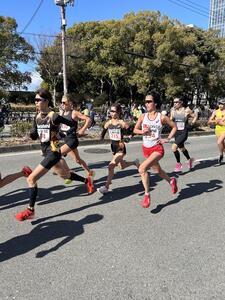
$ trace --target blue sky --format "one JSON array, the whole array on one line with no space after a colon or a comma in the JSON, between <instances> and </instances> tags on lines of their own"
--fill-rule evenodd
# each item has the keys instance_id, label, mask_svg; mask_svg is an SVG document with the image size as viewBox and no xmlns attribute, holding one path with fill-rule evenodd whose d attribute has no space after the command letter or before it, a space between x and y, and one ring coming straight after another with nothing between
<instances>
[{"instance_id":1,"label":"blue sky","mask_svg":"<svg viewBox=\"0 0 225 300\"><path fill-rule=\"evenodd\" d=\"M66 10L67 27L71 26L75 23L90 21L96 21L112 19L121 19L126 13L147 10L159 10L163 15L167 15L171 18L177 19L185 24L193 24L204 29L208 29L208 19L210 0L75 0L74 7L68 6ZM60 32L60 12L59 7L55 5L54 0L0 0L0 15L12 17L16 19L18 26L18 32L24 31L24 33L54 34ZM36 68L33 64L29 64L23 68L32 71ZM40 3L42 4L29 25L28 24ZM28 41L32 42L32 36L28 34L23 35ZM38 81L38 77L34 80Z\"/></svg>"}]
</instances>

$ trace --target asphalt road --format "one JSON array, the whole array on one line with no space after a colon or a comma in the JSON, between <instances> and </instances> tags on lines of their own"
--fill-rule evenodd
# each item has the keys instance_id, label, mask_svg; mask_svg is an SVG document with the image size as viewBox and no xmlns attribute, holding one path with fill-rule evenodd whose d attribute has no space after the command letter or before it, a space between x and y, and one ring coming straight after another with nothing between
<instances>
[{"instance_id":1,"label":"asphalt road","mask_svg":"<svg viewBox=\"0 0 225 300\"><path fill-rule=\"evenodd\" d=\"M28 193L25 179L21 178L12 184L4 187L0 191L0 226L1 230L0 245L0 299L38 300L43 299L53 300L76 299L80 300L95 299L99 300L118 299L197 299L225 299L225 195L224 191L225 165L216 166L217 148L214 136L190 137L187 147L196 161L194 171L188 172L185 162L182 173L178 176L179 190L178 195L172 195L168 183L151 173L151 193L152 203L150 209L143 209L140 205L143 195L143 189L137 170L133 167L123 170L117 170L111 192L103 197L97 193L87 195L85 186L77 183L66 186L62 180L50 172L39 182L39 197L36 207L36 217L33 221L17 222L14 217L17 212L26 207L28 200ZM109 150L109 145L94 145L80 148L80 154L96 172L95 181L96 188L104 183L107 173L107 165L111 157L111 152L92 154L83 151L89 150ZM21 169L24 164L35 167L40 160L40 151L0 155L1 169L2 176ZM137 157L142 161L141 142L134 142L127 145L127 160L133 160ZM170 145L166 145L166 153L160 164L172 175L175 162L170 149ZM85 173L68 158L69 165L80 174Z\"/></svg>"}]
</instances>

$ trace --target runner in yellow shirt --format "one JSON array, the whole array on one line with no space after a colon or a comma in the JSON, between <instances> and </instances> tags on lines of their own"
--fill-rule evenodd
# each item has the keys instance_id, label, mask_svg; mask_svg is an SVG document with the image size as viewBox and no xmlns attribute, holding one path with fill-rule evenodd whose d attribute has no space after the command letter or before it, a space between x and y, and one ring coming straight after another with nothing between
<instances>
[{"instance_id":1,"label":"runner in yellow shirt","mask_svg":"<svg viewBox=\"0 0 225 300\"><path fill-rule=\"evenodd\" d=\"M219 149L220 155L218 160L218 164L221 165L223 160L223 154L225 151L225 146L224 142L225 138L225 99L221 99L218 103L219 108L213 112L208 122L209 125L214 124L215 124L215 133L217 137L217 144Z\"/></svg>"}]
</instances>

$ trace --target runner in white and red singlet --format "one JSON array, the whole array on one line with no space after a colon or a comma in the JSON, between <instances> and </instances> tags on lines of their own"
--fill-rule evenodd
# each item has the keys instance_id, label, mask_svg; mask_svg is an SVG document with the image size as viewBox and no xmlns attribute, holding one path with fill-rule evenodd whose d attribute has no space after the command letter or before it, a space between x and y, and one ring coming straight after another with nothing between
<instances>
[{"instance_id":1,"label":"runner in white and red singlet","mask_svg":"<svg viewBox=\"0 0 225 300\"><path fill-rule=\"evenodd\" d=\"M142 114L139 118L135 126L134 131L135 134L143 135L143 143L142 147L143 151L143 154L146 159L141 164L139 168L139 173L140 173L145 192L144 198L141 204L144 208L148 208L150 205L150 189L149 180L148 169L152 168L154 172L164 179L170 184L173 195L178 191L176 178L172 177L170 178L160 166L159 161L164 155L164 151L163 144L168 142L175 134L177 130L175 123L166 116L157 111L157 108L160 108L161 103L159 94L153 91L152 92L148 92L145 98L145 104L147 109L147 113ZM164 124L168 124L172 129L169 134L167 139L161 139L161 131Z\"/></svg>"}]
</instances>

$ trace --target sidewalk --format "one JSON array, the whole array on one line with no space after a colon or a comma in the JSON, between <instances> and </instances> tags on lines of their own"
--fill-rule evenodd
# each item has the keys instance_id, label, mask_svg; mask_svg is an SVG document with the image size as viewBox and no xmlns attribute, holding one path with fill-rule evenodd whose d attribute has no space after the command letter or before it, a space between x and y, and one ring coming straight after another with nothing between
<instances>
[{"instance_id":1,"label":"sidewalk","mask_svg":"<svg viewBox=\"0 0 225 300\"><path fill-rule=\"evenodd\" d=\"M31 141L30 143L18 145L0 146L0 154L3 153L8 153L26 151L36 150L40 150L40 143ZM100 140L100 139L81 138L80 140L79 138L79 145L81 146L90 145L107 144L111 143L109 139ZM189 136L199 136L214 135L214 130L210 130L208 131L197 131L189 132ZM131 141L141 141L143 137L139 136L134 136ZM162 137L164 138L168 136L168 134L163 134Z\"/></svg>"}]
</instances>

